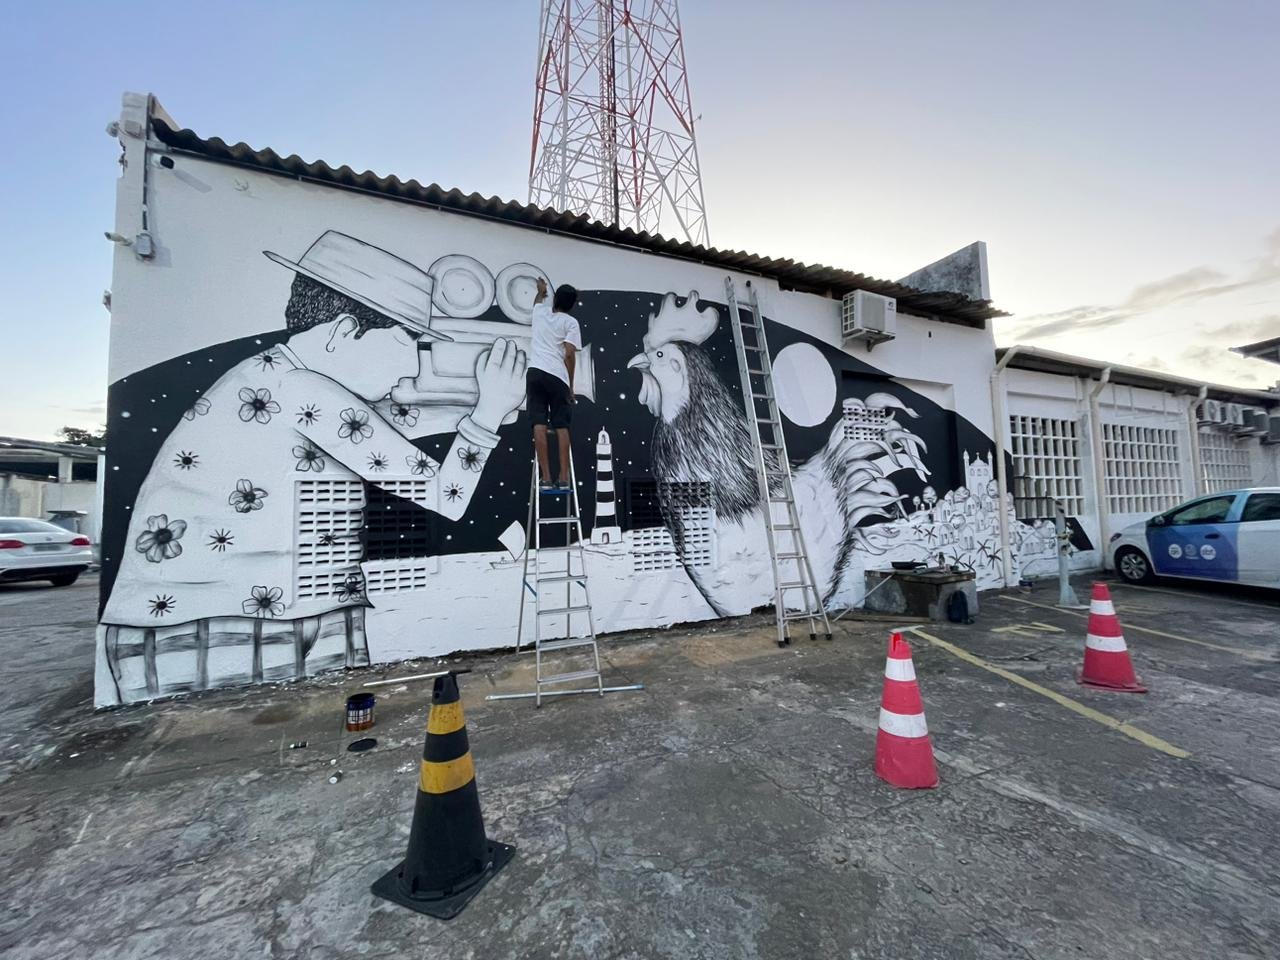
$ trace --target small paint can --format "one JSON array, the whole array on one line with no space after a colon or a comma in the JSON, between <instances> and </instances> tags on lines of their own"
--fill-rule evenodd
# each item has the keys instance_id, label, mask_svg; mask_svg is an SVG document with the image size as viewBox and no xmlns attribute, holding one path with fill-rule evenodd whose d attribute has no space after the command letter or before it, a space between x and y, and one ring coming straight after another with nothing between
<instances>
[{"instance_id":1,"label":"small paint can","mask_svg":"<svg viewBox=\"0 0 1280 960\"><path fill-rule=\"evenodd\" d=\"M375 696L370 693L358 693L348 697L346 701L346 731L355 732L367 729L374 725L374 716Z\"/></svg>"}]
</instances>

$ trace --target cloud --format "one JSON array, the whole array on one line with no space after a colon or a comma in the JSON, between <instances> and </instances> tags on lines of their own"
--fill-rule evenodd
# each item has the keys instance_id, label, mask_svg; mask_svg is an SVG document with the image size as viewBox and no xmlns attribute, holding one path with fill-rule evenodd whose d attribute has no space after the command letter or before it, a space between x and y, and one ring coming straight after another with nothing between
<instances>
[{"instance_id":1,"label":"cloud","mask_svg":"<svg viewBox=\"0 0 1280 960\"><path fill-rule=\"evenodd\" d=\"M1280 336L1280 314L1272 314L1250 320L1237 320L1212 329L1209 333L1236 346Z\"/></svg>"},{"instance_id":2,"label":"cloud","mask_svg":"<svg viewBox=\"0 0 1280 960\"><path fill-rule=\"evenodd\" d=\"M1138 285L1122 302L1111 305L1082 305L1056 311L1015 318L1009 333L1016 338L1046 338L1067 332L1110 327L1152 311L1179 304L1209 299L1248 288L1280 281L1280 227L1265 238L1261 257L1248 261L1249 266L1235 279L1215 268L1203 265Z\"/></svg>"}]
</instances>

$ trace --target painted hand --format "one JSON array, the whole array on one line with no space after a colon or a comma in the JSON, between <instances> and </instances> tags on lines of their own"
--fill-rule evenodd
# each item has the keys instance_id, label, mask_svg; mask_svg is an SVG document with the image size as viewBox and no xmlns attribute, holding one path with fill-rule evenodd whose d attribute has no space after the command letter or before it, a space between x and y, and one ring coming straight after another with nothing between
<instances>
[{"instance_id":1,"label":"painted hand","mask_svg":"<svg viewBox=\"0 0 1280 960\"><path fill-rule=\"evenodd\" d=\"M525 381L527 358L514 342L502 338L496 340L490 350L477 359L475 373L480 393L479 399L471 417L478 425L495 432L506 416L519 407L525 396Z\"/></svg>"}]
</instances>

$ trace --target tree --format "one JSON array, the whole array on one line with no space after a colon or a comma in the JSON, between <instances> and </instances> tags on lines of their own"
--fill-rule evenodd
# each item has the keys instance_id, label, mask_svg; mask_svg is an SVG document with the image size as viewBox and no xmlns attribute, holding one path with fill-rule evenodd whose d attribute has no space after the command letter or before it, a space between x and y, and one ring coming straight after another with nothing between
<instances>
[{"instance_id":1,"label":"tree","mask_svg":"<svg viewBox=\"0 0 1280 960\"><path fill-rule=\"evenodd\" d=\"M58 432L61 441L68 444L104 448L106 444L106 431L105 426L99 427L96 431L68 426L64 426Z\"/></svg>"}]
</instances>

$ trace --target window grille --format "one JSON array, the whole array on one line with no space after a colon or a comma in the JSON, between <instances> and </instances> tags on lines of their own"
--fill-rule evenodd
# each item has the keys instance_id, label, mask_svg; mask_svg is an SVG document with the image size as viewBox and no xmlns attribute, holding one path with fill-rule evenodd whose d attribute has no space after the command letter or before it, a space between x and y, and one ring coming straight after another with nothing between
<instances>
[{"instance_id":1,"label":"window grille","mask_svg":"<svg viewBox=\"0 0 1280 960\"><path fill-rule=\"evenodd\" d=\"M1010 419L1010 441L1014 465L1014 497L1016 516L1021 519L1037 519L1053 516L1053 500L1061 500L1068 515L1078 516L1084 513L1083 475L1078 424L1074 420L1014 415Z\"/></svg>"},{"instance_id":2,"label":"window grille","mask_svg":"<svg viewBox=\"0 0 1280 960\"><path fill-rule=\"evenodd\" d=\"M419 505L415 500L435 499L435 481L423 479L379 480L377 487L370 484L367 491L368 503L365 510L362 536L366 557L371 561L425 556L437 554L435 514Z\"/></svg>"},{"instance_id":3,"label":"window grille","mask_svg":"<svg viewBox=\"0 0 1280 960\"><path fill-rule=\"evenodd\" d=\"M711 483L632 480L627 482L628 523L632 533L633 571L638 572L671 568L682 565L698 567L711 565L714 561L716 515L712 502ZM677 528L681 542L677 544L664 522L661 506L663 501L678 519Z\"/></svg>"},{"instance_id":4,"label":"window grille","mask_svg":"<svg viewBox=\"0 0 1280 960\"><path fill-rule=\"evenodd\" d=\"M1221 430L1201 429L1199 433L1202 471L1206 492L1216 492L1251 486L1252 481L1252 470L1249 451L1250 440L1238 438Z\"/></svg>"},{"instance_id":5,"label":"window grille","mask_svg":"<svg viewBox=\"0 0 1280 960\"><path fill-rule=\"evenodd\" d=\"M890 413L884 409L867 407L859 402L852 400L845 400L842 405L842 425L844 438L851 441L874 440L882 440L885 434Z\"/></svg>"},{"instance_id":6,"label":"window grille","mask_svg":"<svg viewBox=\"0 0 1280 960\"><path fill-rule=\"evenodd\" d=\"M1153 513L1175 505L1184 497L1177 430L1113 423L1103 423L1104 460L1107 504L1110 512L1119 514L1140 513Z\"/></svg>"},{"instance_id":7,"label":"window grille","mask_svg":"<svg viewBox=\"0 0 1280 960\"><path fill-rule=\"evenodd\" d=\"M347 579L353 571L358 572L358 564L363 552L360 536L365 506L364 485L359 479L317 479L295 481L295 597L300 600L334 596L343 591Z\"/></svg>"}]
</instances>

